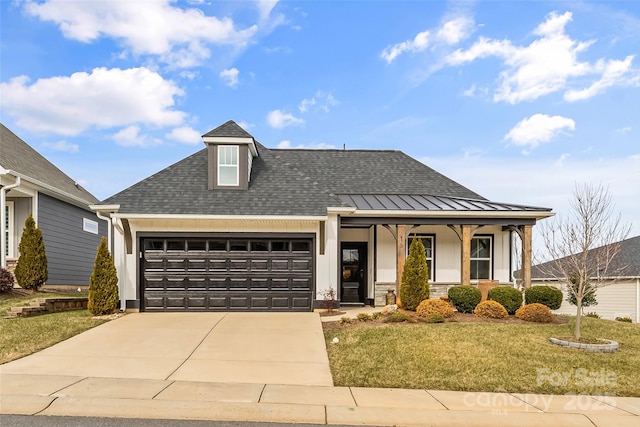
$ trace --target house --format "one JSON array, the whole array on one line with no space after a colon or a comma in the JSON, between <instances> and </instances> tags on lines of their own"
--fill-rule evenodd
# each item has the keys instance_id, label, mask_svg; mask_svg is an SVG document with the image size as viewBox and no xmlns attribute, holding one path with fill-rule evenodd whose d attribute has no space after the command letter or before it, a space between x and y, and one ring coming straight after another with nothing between
<instances>
[{"instance_id":1,"label":"house","mask_svg":"<svg viewBox=\"0 0 640 427\"><path fill-rule=\"evenodd\" d=\"M48 276L47 285L87 285L92 271L97 247L101 237L106 235L108 229L106 221L99 219L89 206L98 202L96 198L70 178L2 124L0 124L0 215L1 267L13 271L19 256L19 244L26 219L31 215L42 232L48 264Z\"/></svg>"},{"instance_id":2,"label":"house","mask_svg":"<svg viewBox=\"0 0 640 427\"><path fill-rule=\"evenodd\" d=\"M613 320L617 317L629 317L635 323L640 322L640 235L621 241L618 254L614 258L608 267L611 277L604 281L603 285L597 288L595 295L598 305L584 307L583 312L587 313L592 312L598 314L601 318ZM549 271L553 271L554 261L532 266L532 285L554 285L562 290L564 296L562 306L553 313L576 315L576 307L567 302L568 291L567 284L564 280L554 277L550 277ZM602 248L596 248L588 252L587 256L592 256Z\"/></svg>"},{"instance_id":3,"label":"house","mask_svg":"<svg viewBox=\"0 0 640 427\"><path fill-rule=\"evenodd\" d=\"M523 265L531 266L531 230L536 221L551 216L551 209L492 202L399 151L269 149L231 120L203 135L205 148L92 207L111 219L114 253L123 307L146 311L205 310L282 310L309 311L321 304L328 289L335 289L341 304L383 304L386 292L396 288L412 238L420 237L425 245L433 294L443 293L451 285L489 279L512 285L512 232L523 236Z\"/></svg>"}]
</instances>

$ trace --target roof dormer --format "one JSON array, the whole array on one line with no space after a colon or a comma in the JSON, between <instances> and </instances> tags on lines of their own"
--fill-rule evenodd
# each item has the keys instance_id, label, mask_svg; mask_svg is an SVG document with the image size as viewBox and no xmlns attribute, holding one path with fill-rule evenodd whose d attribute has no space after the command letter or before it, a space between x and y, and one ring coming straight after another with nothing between
<instances>
[{"instance_id":1,"label":"roof dormer","mask_svg":"<svg viewBox=\"0 0 640 427\"><path fill-rule=\"evenodd\" d=\"M253 158L259 156L253 136L252 136L233 121L231 120L201 136L208 150L208 190L224 189L247 190L249 185Z\"/></svg>"}]
</instances>

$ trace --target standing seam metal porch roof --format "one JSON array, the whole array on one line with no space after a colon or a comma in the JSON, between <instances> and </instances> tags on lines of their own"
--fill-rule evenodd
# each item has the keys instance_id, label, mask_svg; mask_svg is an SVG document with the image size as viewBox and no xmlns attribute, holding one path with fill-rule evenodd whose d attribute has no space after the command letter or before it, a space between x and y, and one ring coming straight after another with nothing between
<instances>
[{"instance_id":1,"label":"standing seam metal porch roof","mask_svg":"<svg viewBox=\"0 0 640 427\"><path fill-rule=\"evenodd\" d=\"M234 215L325 216L329 207L357 208L361 200L368 200L370 195L376 195L378 206L390 206L386 209L417 210L477 209L489 213L493 210L540 210L540 208L494 203L423 164L400 151L386 150L325 150L269 149L255 141L260 156L253 159L249 190L207 189L207 152L206 148L182 160L105 200L101 204L120 204L120 213L172 215ZM202 136L229 137L253 137L232 120Z\"/></svg>"}]
</instances>

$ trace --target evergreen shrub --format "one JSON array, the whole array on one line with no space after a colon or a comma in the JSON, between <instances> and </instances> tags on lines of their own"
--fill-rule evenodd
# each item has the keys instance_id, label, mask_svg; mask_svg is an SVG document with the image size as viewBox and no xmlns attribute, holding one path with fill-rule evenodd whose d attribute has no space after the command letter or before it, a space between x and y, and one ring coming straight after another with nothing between
<instances>
[{"instance_id":1,"label":"evergreen shrub","mask_svg":"<svg viewBox=\"0 0 640 427\"><path fill-rule=\"evenodd\" d=\"M111 314L116 310L119 298L117 283L118 281L116 269L111 256L108 250L105 237L102 237L100 245L98 247L93 272L90 278L90 283L88 295L88 309L94 315L98 315Z\"/></svg>"},{"instance_id":2,"label":"evergreen shrub","mask_svg":"<svg viewBox=\"0 0 640 427\"><path fill-rule=\"evenodd\" d=\"M37 290L48 280L48 267L47 260L42 232L36 225L31 214L25 222L25 225L19 245L19 251L20 255L14 273L17 283L23 288L33 290Z\"/></svg>"},{"instance_id":3,"label":"evergreen shrub","mask_svg":"<svg viewBox=\"0 0 640 427\"><path fill-rule=\"evenodd\" d=\"M532 286L525 291L525 304L539 303L548 307L552 310L556 310L561 307L563 295L561 290L553 286Z\"/></svg>"},{"instance_id":4,"label":"evergreen shrub","mask_svg":"<svg viewBox=\"0 0 640 427\"><path fill-rule=\"evenodd\" d=\"M472 313L475 308L480 302L482 298L481 291L476 287L468 285L461 285L452 287L448 291L449 300L460 313Z\"/></svg>"},{"instance_id":5,"label":"evergreen shrub","mask_svg":"<svg viewBox=\"0 0 640 427\"><path fill-rule=\"evenodd\" d=\"M406 310L415 311L420 302L429 298L428 268L424 246L420 238L414 238L411 244L408 257L407 257L403 271L400 292L400 298L402 305Z\"/></svg>"},{"instance_id":6,"label":"evergreen shrub","mask_svg":"<svg viewBox=\"0 0 640 427\"><path fill-rule=\"evenodd\" d=\"M508 314L513 315L516 311L516 310L522 306L523 298L522 292L519 290L510 286L499 286L488 291L488 300L492 300L501 304L506 310Z\"/></svg>"}]
</instances>

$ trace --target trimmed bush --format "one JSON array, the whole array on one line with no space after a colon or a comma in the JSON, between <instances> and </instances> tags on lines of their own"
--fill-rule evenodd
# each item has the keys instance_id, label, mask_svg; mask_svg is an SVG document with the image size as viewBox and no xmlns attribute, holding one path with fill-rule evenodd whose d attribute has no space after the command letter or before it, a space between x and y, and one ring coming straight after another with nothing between
<instances>
[{"instance_id":1,"label":"trimmed bush","mask_svg":"<svg viewBox=\"0 0 640 427\"><path fill-rule=\"evenodd\" d=\"M358 320L361 322L367 322L373 320L373 318L370 314L364 313L359 313L357 316L357 320Z\"/></svg>"},{"instance_id":2,"label":"trimmed bush","mask_svg":"<svg viewBox=\"0 0 640 427\"><path fill-rule=\"evenodd\" d=\"M432 315L436 313L441 314L445 319L454 315L454 311L452 307L448 302L437 299L426 299L421 302L416 309L417 316L429 318Z\"/></svg>"},{"instance_id":3,"label":"trimmed bush","mask_svg":"<svg viewBox=\"0 0 640 427\"><path fill-rule=\"evenodd\" d=\"M433 313L427 317L424 321L427 323L444 323L445 321L445 317L440 313Z\"/></svg>"},{"instance_id":4,"label":"trimmed bush","mask_svg":"<svg viewBox=\"0 0 640 427\"><path fill-rule=\"evenodd\" d=\"M499 303L499 302L491 300L486 300L477 305L474 311L475 316L486 318L503 319L508 317L508 313L504 306Z\"/></svg>"},{"instance_id":5,"label":"trimmed bush","mask_svg":"<svg viewBox=\"0 0 640 427\"><path fill-rule=\"evenodd\" d=\"M563 295L561 290L553 286L534 286L525 290L525 304L530 304L537 303L542 304L553 310L559 309L562 303L562 299Z\"/></svg>"},{"instance_id":6,"label":"trimmed bush","mask_svg":"<svg viewBox=\"0 0 640 427\"><path fill-rule=\"evenodd\" d=\"M615 320L620 322L631 323L633 322L631 318L629 317L616 317Z\"/></svg>"},{"instance_id":7,"label":"trimmed bush","mask_svg":"<svg viewBox=\"0 0 640 427\"><path fill-rule=\"evenodd\" d=\"M594 312L590 312L585 314L585 317L595 318L600 319L601 317L600 315Z\"/></svg>"},{"instance_id":8,"label":"trimmed bush","mask_svg":"<svg viewBox=\"0 0 640 427\"><path fill-rule=\"evenodd\" d=\"M449 300L460 313L472 313L475 308L480 302L482 298L482 295L480 290L473 286L465 285L458 286L454 286L448 290L448 294Z\"/></svg>"},{"instance_id":9,"label":"trimmed bush","mask_svg":"<svg viewBox=\"0 0 640 427\"><path fill-rule=\"evenodd\" d=\"M516 311L515 316L520 319L531 322L548 323L553 320L553 315L549 307L543 304L537 303L531 303L523 306Z\"/></svg>"},{"instance_id":10,"label":"trimmed bush","mask_svg":"<svg viewBox=\"0 0 640 427\"><path fill-rule=\"evenodd\" d=\"M412 320L411 316L405 313L397 311L392 311L387 314L384 319L384 322L398 323L401 322L407 322Z\"/></svg>"},{"instance_id":11,"label":"trimmed bush","mask_svg":"<svg viewBox=\"0 0 640 427\"><path fill-rule=\"evenodd\" d=\"M402 307L411 311L415 311L420 302L429 298L428 268L426 258L424 246L420 238L414 238L411 244L409 252L402 274L400 293L400 299L402 303Z\"/></svg>"},{"instance_id":12,"label":"trimmed bush","mask_svg":"<svg viewBox=\"0 0 640 427\"><path fill-rule=\"evenodd\" d=\"M36 225L31 214L25 222L25 225L19 245L19 250L20 254L14 274L16 280L21 287L27 289L37 290L48 280L47 260L42 232Z\"/></svg>"},{"instance_id":13,"label":"trimmed bush","mask_svg":"<svg viewBox=\"0 0 640 427\"><path fill-rule=\"evenodd\" d=\"M13 288L14 278L13 274L9 271L3 268L0 268L0 292L8 292L12 290Z\"/></svg>"},{"instance_id":14,"label":"trimmed bush","mask_svg":"<svg viewBox=\"0 0 640 427\"><path fill-rule=\"evenodd\" d=\"M488 291L488 299L500 303L506 310L508 314L513 315L516 311L516 310L522 306L523 296L521 291L515 288L508 286L499 286Z\"/></svg>"},{"instance_id":15,"label":"trimmed bush","mask_svg":"<svg viewBox=\"0 0 640 427\"><path fill-rule=\"evenodd\" d=\"M105 237L102 237L100 245L98 247L93 272L90 278L90 283L88 295L88 309L94 315L98 315L111 314L116 310L119 298L117 284L118 281L116 269L111 256L108 250Z\"/></svg>"}]
</instances>

